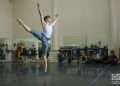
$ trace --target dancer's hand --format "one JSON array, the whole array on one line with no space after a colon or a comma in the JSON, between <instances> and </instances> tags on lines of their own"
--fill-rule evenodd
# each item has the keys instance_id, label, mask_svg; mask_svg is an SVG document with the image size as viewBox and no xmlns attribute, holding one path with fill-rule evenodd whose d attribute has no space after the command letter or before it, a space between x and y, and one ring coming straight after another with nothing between
<instances>
[{"instance_id":1,"label":"dancer's hand","mask_svg":"<svg viewBox=\"0 0 120 86\"><path fill-rule=\"evenodd\" d=\"M40 12L40 5L41 4L37 3L37 7L39 14Z\"/></svg>"},{"instance_id":2,"label":"dancer's hand","mask_svg":"<svg viewBox=\"0 0 120 86\"><path fill-rule=\"evenodd\" d=\"M37 3L37 8L40 8L40 5L41 4Z\"/></svg>"}]
</instances>

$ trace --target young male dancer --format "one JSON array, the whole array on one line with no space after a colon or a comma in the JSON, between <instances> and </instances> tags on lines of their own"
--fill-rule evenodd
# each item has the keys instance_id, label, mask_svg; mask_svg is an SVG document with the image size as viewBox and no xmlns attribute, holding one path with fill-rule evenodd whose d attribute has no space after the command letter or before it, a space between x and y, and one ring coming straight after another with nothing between
<instances>
[{"instance_id":1,"label":"young male dancer","mask_svg":"<svg viewBox=\"0 0 120 86\"><path fill-rule=\"evenodd\" d=\"M40 6L41 5L37 4L38 9L38 13L39 13L42 26L42 32L37 32L33 30L29 27L19 18L17 18L18 23L28 32L30 33L35 37L42 42L42 52L43 50L42 56L44 57L45 67L45 72L47 72L47 56L48 48L49 46L48 41L52 39L51 38L53 33L53 28L56 23L58 19L58 15L57 14L54 20L52 20L52 19L49 15L44 17L42 15L40 10Z\"/></svg>"}]
</instances>

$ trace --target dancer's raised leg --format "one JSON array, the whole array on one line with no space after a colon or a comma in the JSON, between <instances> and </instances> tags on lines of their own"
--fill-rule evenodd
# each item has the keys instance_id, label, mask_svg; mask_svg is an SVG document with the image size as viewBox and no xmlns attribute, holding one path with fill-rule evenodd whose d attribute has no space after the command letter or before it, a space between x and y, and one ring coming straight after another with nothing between
<instances>
[{"instance_id":1,"label":"dancer's raised leg","mask_svg":"<svg viewBox=\"0 0 120 86\"><path fill-rule=\"evenodd\" d=\"M31 33L31 31L32 31L30 27L29 27L19 18L17 18L17 21L26 31Z\"/></svg>"}]
</instances>

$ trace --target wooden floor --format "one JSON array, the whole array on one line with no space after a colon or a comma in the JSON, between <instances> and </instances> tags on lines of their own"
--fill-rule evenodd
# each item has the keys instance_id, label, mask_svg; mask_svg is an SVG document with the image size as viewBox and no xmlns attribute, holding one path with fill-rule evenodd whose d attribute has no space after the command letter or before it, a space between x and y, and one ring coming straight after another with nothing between
<instances>
[{"instance_id":1,"label":"wooden floor","mask_svg":"<svg viewBox=\"0 0 120 86\"><path fill-rule=\"evenodd\" d=\"M49 63L48 67L48 71L46 74L44 71L44 66L40 64L35 62L33 63L7 63L1 62L0 65L0 86L112 86L112 77L111 79L112 74L115 74L120 73L120 65L113 65L115 66L109 65L104 65L98 64L100 65L90 64L78 64L80 65L75 64L67 65L69 64L64 64L58 65L58 63Z\"/></svg>"}]
</instances>

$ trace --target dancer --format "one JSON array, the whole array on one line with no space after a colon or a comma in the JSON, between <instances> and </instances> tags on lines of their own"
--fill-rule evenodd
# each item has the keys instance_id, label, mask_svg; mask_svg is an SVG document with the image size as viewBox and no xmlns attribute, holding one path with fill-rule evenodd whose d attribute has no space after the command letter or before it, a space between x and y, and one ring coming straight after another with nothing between
<instances>
[{"instance_id":1,"label":"dancer","mask_svg":"<svg viewBox=\"0 0 120 86\"><path fill-rule=\"evenodd\" d=\"M58 15L56 15L54 20L52 21L51 15L50 17L49 15L44 17L43 17L40 10L40 6L41 5L37 4L38 9L38 13L39 13L42 26L42 32L37 32L33 30L29 27L19 18L17 18L18 23L28 32L32 34L34 36L39 40L42 42L42 48L43 54L42 52L42 57L44 57L45 68L45 72L47 72L47 59L48 45L49 47L48 41L50 41L52 36L53 30L53 28L56 23L58 19Z\"/></svg>"}]
</instances>

